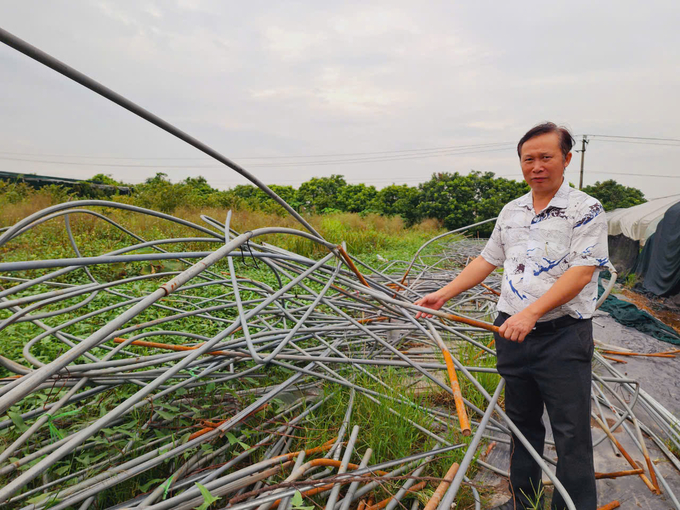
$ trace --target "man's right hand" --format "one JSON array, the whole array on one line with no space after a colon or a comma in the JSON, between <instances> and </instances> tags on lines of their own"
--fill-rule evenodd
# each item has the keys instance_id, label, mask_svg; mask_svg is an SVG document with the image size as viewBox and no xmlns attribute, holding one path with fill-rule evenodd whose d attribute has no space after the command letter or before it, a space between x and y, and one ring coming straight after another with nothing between
<instances>
[{"instance_id":1,"label":"man's right hand","mask_svg":"<svg viewBox=\"0 0 680 510\"><path fill-rule=\"evenodd\" d=\"M439 310L447 301L442 295L440 290L435 292L431 293L413 303L416 304L415 305L435 310ZM430 318L434 316L425 312L418 311L415 318L418 319L422 317L425 318Z\"/></svg>"}]
</instances>

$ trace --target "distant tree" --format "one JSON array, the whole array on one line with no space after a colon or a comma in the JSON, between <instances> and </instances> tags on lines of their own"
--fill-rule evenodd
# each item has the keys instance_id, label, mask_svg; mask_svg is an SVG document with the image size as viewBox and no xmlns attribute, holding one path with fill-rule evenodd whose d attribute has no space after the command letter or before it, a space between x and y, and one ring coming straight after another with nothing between
<instances>
[{"instance_id":1,"label":"distant tree","mask_svg":"<svg viewBox=\"0 0 680 510\"><path fill-rule=\"evenodd\" d=\"M525 181L518 181L495 177L493 173L489 172L482 174L474 172L470 176L477 175L477 189L475 213L475 222L481 221L487 219L497 216L505 204L529 192L530 188ZM492 223L479 228L480 233L489 234L493 227Z\"/></svg>"},{"instance_id":2,"label":"distant tree","mask_svg":"<svg viewBox=\"0 0 680 510\"><path fill-rule=\"evenodd\" d=\"M447 229L453 229L473 223L475 216L475 190L470 179L456 172L452 173L434 173L430 180L420 184L421 194L418 209L421 217L428 218L435 218L441 220Z\"/></svg>"},{"instance_id":3,"label":"distant tree","mask_svg":"<svg viewBox=\"0 0 680 510\"><path fill-rule=\"evenodd\" d=\"M241 199L248 201L257 197L256 193L258 189L256 186L250 185L238 185L231 189L231 190L235 196Z\"/></svg>"},{"instance_id":4,"label":"distant tree","mask_svg":"<svg viewBox=\"0 0 680 510\"><path fill-rule=\"evenodd\" d=\"M421 218L435 218L441 220L446 228L452 230L497 216L504 205L508 202L528 192L529 188L524 182L519 182L502 178L496 178L492 172L481 173L473 171L468 175L462 175L457 172L433 174L432 178L419 186L421 193L419 197L418 211ZM489 224L476 229L481 235L489 235L494 225Z\"/></svg>"},{"instance_id":5,"label":"distant tree","mask_svg":"<svg viewBox=\"0 0 680 510\"><path fill-rule=\"evenodd\" d=\"M129 185L120 181L115 180L110 174L104 174L100 173L87 180L89 182L100 184L115 186L129 186Z\"/></svg>"},{"instance_id":6,"label":"distant tree","mask_svg":"<svg viewBox=\"0 0 680 510\"><path fill-rule=\"evenodd\" d=\"M217 190L209 185L206 179L202 175L197 177L188 177L180 184L183 184L190 188L191 192L199 196L206 197L216 192Z\"/></svg>"},{"instance_id":7,"label":"distant tree","mask_svg":"<svg viewBox=\"0 0 680 510\"><path fill-rule=\"evenodd\" d=\"M338 209L347 212L353 212L357 213L370 211L374 200L378 193L374 186L367 186L362 183L360 184L350 184L340 188L337 204Z\"/></svg>"},{"instance_id":8,"label":"distant tree","mask_svg":"<svg viewBox=\"0 0 680 510\"><path fill-rule=\"evenodd\" d=\"M421 192L418 188L409 186L405 184L401 185L392 184L381 189L373 201L372 207L383 215L399 215L410 225L417 223L421 218L418 211L418 206L421 196Z\"/></svg>"},{"instance_id":9,"label":"distant tree","mask_svg":"<svg viewBox=\"0 0 680 510\"><path fill-rule=\"evenodd\" d=\"M154 184L163 184L170 183L170 181L167 174L163 172L157 172L154 177L150 177L145 180L145 184L153 185Z\"/></svg>"},{"instance_id":10,"label":"distant tree","mask_svg":"<svg viewBox=\"0 0 680 510\"><path fill-rule=\"evenodd\" d=\"M602 182L598 181L593 185L585 187L581 190L592 196L600 201L607 212L618 208L625 208L641 204L646 202L643 192L639 189L618 184L615 180L611 179Z\"/></svg>"},{"instance_id":11,"label":"distant tree","mask_svg":"<svg viewBox=\"0 0 680 510\"><path fill-rule=\"evenodd\" d=\"M285 186L279 185L269 185L270 189L274 192L287 203L296 210L300 210L299 209L300 204L298 198L298 193L296 189L289 185ZM271 202L272 206L274 206L274 200L267 196L267 200ZM281 207L278 204L274 207L279 208Z\"/></svg>"},{"instance_id":12,"label":"distant tree","mask_svg":"<svg viewBox=\"0 0 680 510\"><path fill-rule=\"evenodd\" d=\"M232 197L232 203L238 207L244 207L256 210L279 213L283 214L284 209L270 197L264 191L257 187L252 185L237 185L228 192ZM270 189L295 209L299 209L299 203L297 199L297 191L291 186L269 185Z\"/></svg>"},{"instance_id":13,"label":"distant tree","mask_svg":"<svg viewBox=\"0 0 680 510\"><path fill-rule=\"evenodd\" d=\"M296 195L301 207L308 211L312 211L320 213L330 209L340 210L339 198L342 188L347 186L344 176L338 175L332 175L329 177L313 178L301 184Z\"/></svg>"},{"instance_id":14,"label":"distant tree","mask_svg":"<svg viewBox=\"0 0 680 510\"><path fill-rule=\"evenodd\" d=\"M186 206L199 205L192 203L191 197L192 187L185 183L173 184L168 178L167 174L159 172L153 177L147 178L143 184L137 185L133 196L135 203L143 207L169 213L173 212L177 207Z\"/></svg>"}]
</instances>

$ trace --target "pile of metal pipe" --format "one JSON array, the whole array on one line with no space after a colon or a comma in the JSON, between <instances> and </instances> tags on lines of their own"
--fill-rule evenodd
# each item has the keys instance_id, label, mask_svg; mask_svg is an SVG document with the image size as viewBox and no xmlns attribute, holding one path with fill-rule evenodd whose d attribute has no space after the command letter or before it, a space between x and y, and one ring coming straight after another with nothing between
<instances>
[{"instance_id":1,"label":"pile of metal pipe","mask_svg":"<svg viewBox=\"0 0 680 510\"><path fill-rule=\"evenodd\" d=\"M500 275L492 275L485 285L458 297L432 319L416 321L414 301L451 279L482 248L480 241L450 237L408 261L390 261L375 269L350 256L344 249L305 232L265 227L242 234L209 217L204 226L135 207L133 213L153 215L195 230L195 235L186 238L145 240L90 207L126 207L110 202L65 203L39 212L3 232L0 245L9 247L47 222L63 221L73 258L0 263L0 336L27 330L20 358L0 355L0 362L9 376L0 381L0 432L5 448L0 454L0 501L11 508L67 508L92 505L103 508L195 508L205 499L200 488L221 499L213 505L234 508L290 508L297 493L329 508L354 508L391 493L384 505L393 508L406 498L424 506L447 472L434 472L432 461L460 450L459 469L438 495L438 508L448 508L466 485L477 509L483 500L474 484L464 484L480 447L490 440L507 441L509 432L522 436L497 403L503 380L489 392L474 374L495 373L490 332ZM672 415L597 354L596 359L609 373L594 377L597 419L603 421L603 406L618 417L608 434L621 427L632 437L648 462L644 433L657 444L679 441ZM361 429L352 415L357 397L384 407L435 445L403 458L373 461L371 447L360 449ZM84 257L70 226L82 215L92 214L128 235L129 247L95 257ZM328 391L351 394L335 438L317 445L307 436L305 423L329 403ZM329 254L316 261L257 240L270 233L301 236L324 245ZM160 259L181 262L186 269L103 279L101 269L114 264L154 263ZM457 402L449 408L407 397L404 388L420 384ZM678 505L669 485L650 461L641 474L652 487ZM209 418L198 417L194 401L212 393L223 395ZM534 452L549 481L570 501L546 460ZM433 419L420 424L402 413L404 404L421 410ZM394 388L381 377L388 368L410 384ZM255 264L269 276L262 281L238 273ZM650 427L640 422L632 410L639 405L655 418ZM460 391L463 386L483 397L487 404L479 408ZM187 253L182 246L203 243L212 251ZM61 345L53 359L44 357L56 343ZM476 466L504 472L480 460ZM136 483L138 495L122 489ZM605 434L594 442L612 442ZM620 391L629 392L631 400L621 398Z\"/></svg>"},{"instance_id":2,"label":"pile of metal pipe","mask_svg":"<svg viewBox=\"0 0 680 510\"><path fill-rule=\"evenodd\" d=\"M307 231L268 227L241 233L210 217L203 225L121 203L90 200L61 204L38 212L0 231L0 248L5 250L48 222L63 221L72 254L62 259L0 260L0 364L6 376L0 380L0 506L15 508L194 508L202 505L238 509L300 508L302 496L330 510L394 508L404 506L449 509L466 483L477 510L483 497L466 476L475 464L502 473L500 468L474 458L486 439L506 443L511 432L529 449L570 510L575 507L545 460L531 448L498 404L504 381L488 389L480 381L494 370L489 332L500 282L496 273L484 286L461 295L432 319L416 321L413 301L448 282L482 248L478 240L451 241L443 235L419 249L411 261L387 261L382 268L367 267L340 246L327 242L302 216L253 175L212 148L107 87L1 28L0 41L129 111L225 165L259 187L302 225ZM680 508L671 488L648 456L647 436L677 465L677 459L665 444L678 447L677 420L655 400L599 356L596 363L610 374L594 378L595 418L604 425L599 447L617 448L635 466L631 471ZM405 457L375 460L372 445L363 445L362 428L355 425L354 406L360 397L380 406L428 439ZM85 257L71 229L72 220L89 214L126 234L129 244L118 251ZM114 208L164 219L193 231L189 237L146 240L112 220L105 211ZM315 444L306 425L340 395L350 394L332 439ZM268 234L299 236L321 245L329 254L318 261L258 241ZM456 401L455 412L427 400L411 400L405 389L421 384ZM642 469L612 436L620 426L631 436L646 464ZM237 274L234 259L262 264L268 278ZM176 262L181 269L139 272L139 263ZM437 461L460 451L458 468L433 469ZM406 415L407 406L431 417L421 423ZM640 405L654 423L645 423L634 415ZM8 356L7 346L18 339L23 349ZM603 420L604 407L616 417L613 427ZM135 272L100 271L115 264Z\"/></svg>"}]
</instances>

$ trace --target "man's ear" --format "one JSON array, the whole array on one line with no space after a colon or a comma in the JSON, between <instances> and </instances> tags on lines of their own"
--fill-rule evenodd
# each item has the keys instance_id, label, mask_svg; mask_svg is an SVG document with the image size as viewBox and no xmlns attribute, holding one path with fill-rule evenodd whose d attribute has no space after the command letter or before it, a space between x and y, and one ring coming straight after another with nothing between
<instances>
[{"instance_id":1,"label":"man's ear","mask_svg":"<svg viewBox=\"0 0 680 510\"><path fill-rule=\"evenodd\" d=\"M570 163L570 162L572 158L572 152L569 152L564 160L564 167L565 171L566 169Z\"/></svg>"}]
</instances>

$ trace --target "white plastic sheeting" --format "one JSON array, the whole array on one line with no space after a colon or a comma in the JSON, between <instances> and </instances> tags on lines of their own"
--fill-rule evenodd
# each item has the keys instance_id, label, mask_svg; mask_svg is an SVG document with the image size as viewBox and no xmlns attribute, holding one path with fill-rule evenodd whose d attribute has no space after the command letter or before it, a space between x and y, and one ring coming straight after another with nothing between
<instances>
[{"instance_id":1,"label":"white plastic sheeting","mask_svg":"<svg viewBox=\"0 0 680 510\"><path fill-rule=\"evenodd\" d=\"M630 239L639 241L640 245L644 245L646 241L655 231L657 226L669 208L680 201L680 194L659 198L633 207L616 209L606 213L608 224L608 234L612 236L623 234Z\"/></svg>"}]
</instances>

